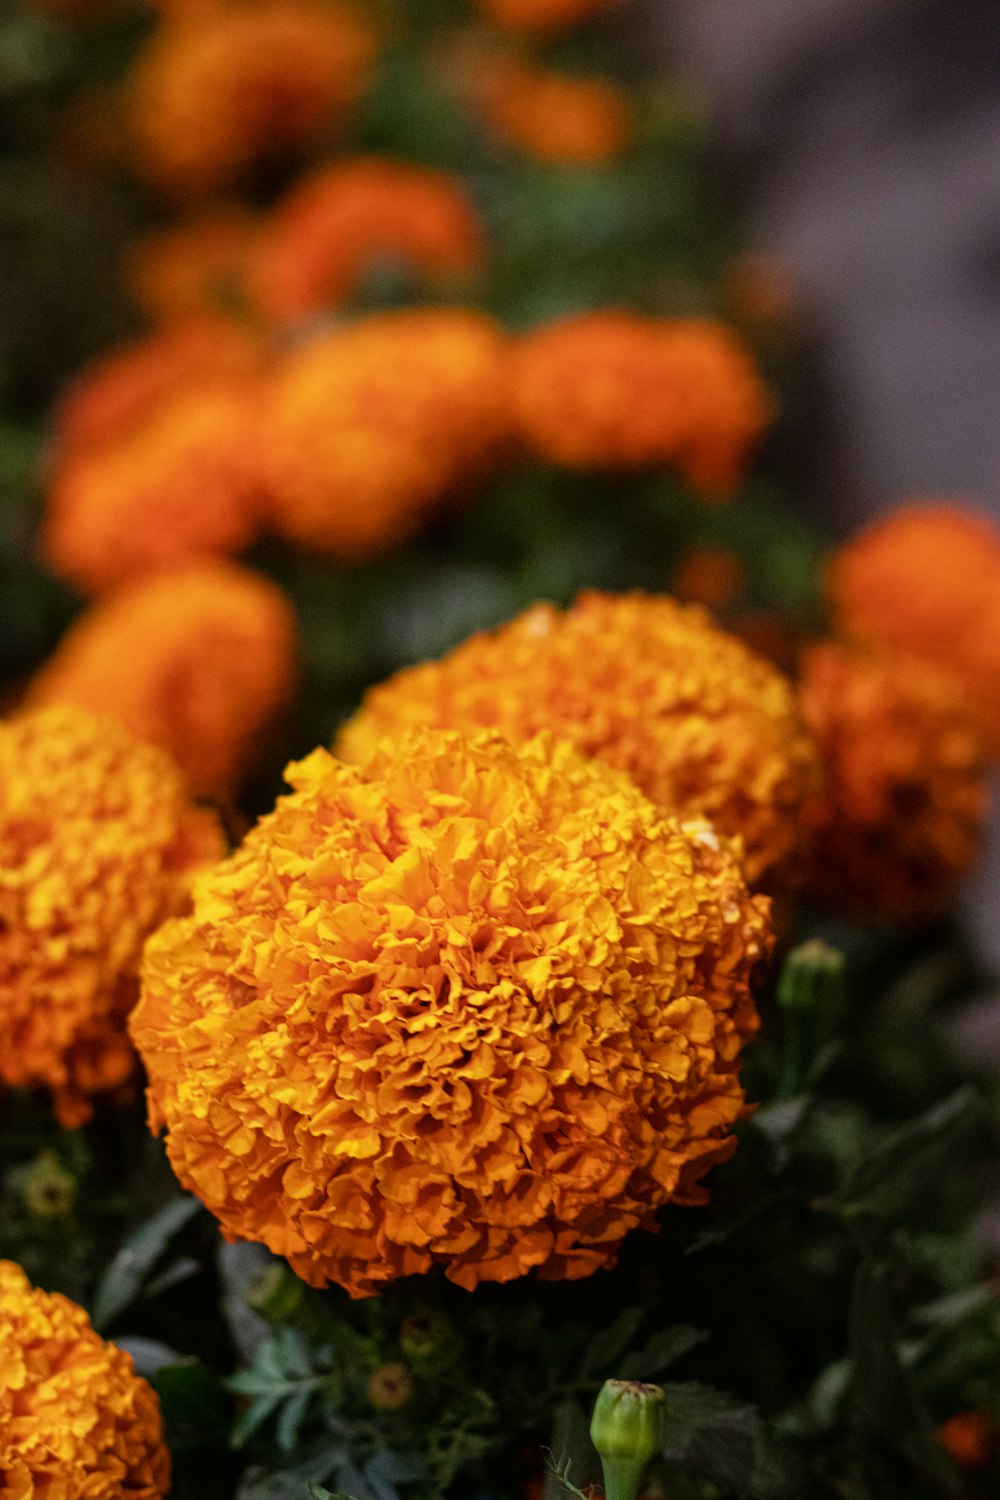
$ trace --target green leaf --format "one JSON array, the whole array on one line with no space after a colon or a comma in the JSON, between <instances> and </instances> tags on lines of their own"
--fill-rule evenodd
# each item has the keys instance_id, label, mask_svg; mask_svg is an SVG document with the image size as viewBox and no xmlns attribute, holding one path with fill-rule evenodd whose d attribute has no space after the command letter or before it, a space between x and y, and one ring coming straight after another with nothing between
<instances>
[{"instance_id":1,"label":"green leaf","mask_svg":"<svg viewBox=\"0 0 1000 1500\"><path fill-rule=\"evenodd\" d=\"M232 1413L232 1404L220 1379L200 1361L189 1360L160 1369L153 1382L159 1396L169 1446L175 1455L209 1446L226 1444Z\"/></svg>"},{"instance_id":2,"label":"green leaf","mask_svg":"<svg viewBox=\"0 0 1000 1500\"><path fill-rule=\"evenodd\" d=\"M713 1388L692 1382L662 1386L667 1402L667 1437L663 1452L665 1463L696 1474L725 1491L752 1500L779 1500L796 1495L796 1480L785 1457L771 1437L757 1409Z\"/></svg>"},{"instance_id":3,"label":"green leaf","mask_svg":"<svg viewBox=\"0 0 1000 1500\"><path fill-rule=\"evenodd\" d=\"M580 1374L583 1379L592 1378L606 1371L616 1374L611 1369L626 1351L634 1338L646 1314L642 1307L626 1308L607 1328L598 1332L583 1351L580 1367Z\"/></svg>"},{"instance_id":4,"label":"green leaf","mask_svg":"<svg viewBox=\"0 0 1000 1500\"><path fill-rule=\"evenodd\" d=\"M166 1252L172 1240L201 1210L201 1204L192 1196L175 1199L130 1236L114 1257L99 1284L95 1295L92 1318L94 1326L100 1331L105 1331L138 1296L156 1264Z\"/></svg>"},{"instance_id":5,"label":"green leaf","mask_svg":"<svg viewBox=\"0 0 1000 1500\"><path fill-rule=\"evenodd\" d=\"M680 1325L661 1330L652 1336L642 1350L626 1355L618 1365L618 1379L644 1381L653 1378L706 1340L709 1336L706 1332L687 1325Z\"/></svg>"},{"instance_id":6,"label":"green leaf","mask_svg":"<svg viewBox=\"0 0 1000 1500\"><path fill-rule=\"evenodd\" d=\"M831 1201L853 1212L876 1210L882 1206L882 1197L896 1188L917 1163L930 1154L947 1151L955 1145L957 1139L981 1125L986 1117L984 1101L975 1087L967 1086L958 1090L915 1119L908 1122L863 1156Z\"/></svg>"}]
</instances>

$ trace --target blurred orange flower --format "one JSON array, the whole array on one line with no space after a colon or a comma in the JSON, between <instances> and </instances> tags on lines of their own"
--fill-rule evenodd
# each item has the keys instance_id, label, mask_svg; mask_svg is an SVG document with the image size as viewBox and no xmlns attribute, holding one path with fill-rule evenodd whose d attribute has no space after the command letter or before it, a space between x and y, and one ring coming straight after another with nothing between
<instances>
[{"instance_id":1,"label":"blurred orange flower","mask_svg":"<svg viewBox=\"0 0 1000 1500\"><path fill-rule=\"evenodd\" d=\"M245 296L244 284L247 261L256 230L256 219L247 210L230 205L146 234L132 248L127 267L129 285L135 301L151 319L165 323L172 323L235 304Z\"/></svg>"},{"instance_id":2,"label":"blurred orange flower","mask_svg":"<svg viewBox=\"0 0 1000 1500\"><path fill-rule=\"evenodd\" d=\"M252 402L240 391L218 387L175 396L125 440L69 461L57 471L50 488L41 543L43 556L52 569L86 594L100 594L129 580L200 556L238 552L252 540L258 528L256 473L248 439L253 431Z\"/></svg>"},{"instance_id":3,"label":"blurred orange flower","mask_svg":"<svg viewBox=\"0 0 1000 1500\"><path fill-rule=\"evenodd\" d=\"M249 282L250 298L277 322L293 321L345 302L366 273L383 260L397 262L426 280L442 282L467 276L481 266L486 254L485 236L475 209L459 180L445 173L385 158L361 157L331 166L300 181L278 205L265 227L251 262Z\"/></svg>"},{"instance_id":4,"label":"blurred orange flower","mask_svg":"<svg viewBox=\"0 0 1000 1500\"><path fill-rule=\"evenodd\" d=\"M625 93L609 80L592 77L579 77L542 70L509 60L498 60L488 66L480 86L480 110L487 125L502 141L540 160L568 164L590 164L604 162L619 156L630 144L636 130L632 107Z\"/></svg>"},{"instance_id":5,"label":"blurred orange flower","mask_svg":"<svg viewBox=\"0 0 1000 1500\"><path fill-rule=\"evenodd\" d=\"M126 1017L137 995L139 961L145 939L164 919L185 909L193 871L222 854L222 837L214 815L193 806L178 770L163 751L138 741L116 721L64 705L26 714L0 725L0 1081L7 1086L51 1090L59 1120L68 1127L85 1121L92 1113L91 1097L120 1087L131 1075L135 1059L125 1033Z\"/></svg>"},{"instance_id":6,"label":"blurred orange flower","mask_svg":"<svg viewBox=\"0 0 1000 1500\"><path fill-rule=\"evenodd\" d=\"M29 701L36 706L67 701L97 712L117 715L136 736L167 749L198 794L217 797L232 792L251 765L270 724L292 696L296 681L296 625L284 592L268 580L225 560L206 560L129 584L95 605L75 623L30 688Z\"/></svg>"},{"instance_id":7,"label":"blurred orange flower","mask_svg":"<svg viewBox=\"0 0 1000 1500\"><path fill-rule=\"evenodd\" d=\"M357 1297L437 1265L464 1288L538 1271L547 1278L577 1278L613 1263L623 1237L667 1201L702 1202L701 1176L735 1147L730 1127L743 1110L738 1054L757 1023L748 980L769 945L768 903L749 896L731 853L705 822L664 819L624 775L544 737L517 751L497 736L424 732L378 747L363 769L348 767L321 750L288 770L292 788L232 858L198 883L194 916L166 925L147 947L142 1000L133 1017L133 1034L148 1068L151 1126L167 1128L167 1151L180 1180L202 1198L229 1237L262 1241L314 1286L336 1280Z\"/></svg>"},{"instance_id":8,"label":"blurred orange flower","mask_svg":"<svg viewBox=\"0 0 1000 1500\"><path fill-rule=\"evenodd\" d=\"M969 711L982 723L994 755L1000 752L1000 531L988 518L954 502L911 502L865 528L834 556L828 568L828 591L837 625L844 634L861 641L894 647L938 665L964 693Z\"/></svg>"},{"instance_id":9,"label":"blurred orange flower","mask_svg":"<svg viewBox=\"0 0 1000 1500\"><path fill-rule=\"evenodd\" d=\"M801 691L804 715L818 746L823 772L823 791L808 819L815 830L808 885L813 897L836 912L910 920L931 916L942 910L979 851L986 806L984 749L981 738L950 682L936 669L896 653L866 654L839 645L825 644L809 650L804 659Z\"/></svg>"},{"instance_id":10,"label":"blurred orange flower","mask_svg":"<svg viewBox=\"0 0 1000 1500\"><path fill-rule=\"evenodd\" d=\"M264 406L259 444L262 479L270 499L272 523L279 533L343 559L359 558L388 545L414 530L446 495L495 465L508 433L504 371L505 339L500 327L485 315L453 308L389 312L367 317L294 350L277 374Z\"/></svg>"},{"instance_id":11,"label":"blurred orange flower","mask_svg":"<svg viewBox=\"0 0 1000 1500\"><path fill-rule=\"evenodd\" d=\"M130 111L137 167L162 190L185 198L208 194L242 183L253 167L313 148L342 126L348 111L364 91L377 40L361 9L332 0L257 0L251 3L185 14L167 22L155 34L130 76Z\"/></svg>"},{"instance_id":12,"label":"blurred orange flower","mask_svg":"<svg viewBox=\"0 0 1000 1500\"><path fill-rule=\"evenodd\" d=\"M610 310L576 315L541 327L521 339L512 356L512 386L516 420L525 443L543 459L572 469L628 469L663 465L674 467L706 499L723 500L740 485L752 453L772 418L772 401L743 342L724 325L703 319L665 320Z\"/></svg>"},{"instance_id":13,"label":"blurred orange flower","mask_svg":"<svg viewBox=\"0 0 1000 1500\"><path fill-rule=\"evenodd\" d=\"M773 667L752 655L737 639L717 627L702 610L663 597L586 593L565 613L541 603L493 633L478 633L443 659L404 670L370 690L356 716L342 729L336 751L349 761L363 761L377 744L422 724L461 730L492 726L519 744L546 729L573 742L579 750L626 771L649 798L668 813L708 817L721 834L741 841L748 880L778 880L797 851L801 808L815 787L815 754L798 714L792 688Z\"/></svg>"},{"instance_id":14,"label":"blurred orange flower","mask_svg":"<svg viewBox=\"0 0 1000 1500\"><path fill-rule=\"evenodd\" d=\"M165 1444L158 1398L148 1383L135 1374L131 1356L99 1338L83 1309L66 1298L32 1287L22 1269L11 1261L0 1261L0 1478L3 1494L13 1500L59 1500L86 1496L88 1500L110 1500L127 1495L130 1500L160 1500L170 1490L170 1457Z\"/></svg>"}]
</instances>

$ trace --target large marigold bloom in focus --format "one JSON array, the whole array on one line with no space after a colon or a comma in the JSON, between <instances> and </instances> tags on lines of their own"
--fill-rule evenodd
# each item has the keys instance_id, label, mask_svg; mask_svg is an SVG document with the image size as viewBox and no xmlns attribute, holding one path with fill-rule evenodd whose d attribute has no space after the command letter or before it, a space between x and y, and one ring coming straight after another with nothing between
<instances>
[{"instance_id":1,"label":"large marigold bloom in focus","mask_svg":"<svg viewBox=\"0 0 1000 1500\"><path fill-rule=\"evenodd\" d=\"M364 89L375 46L374 34L357 9L328 0L259 0L255 3L181 16L161 28L134 70L131 83L131 117L138 165L145 176L165 190L183 197L207 194L239 183L254 166L311 148L339 126Z\"/></svg>"},{"instance_id":2,"label":"large marigold bloom in focus","mask_svg":"<svg viewBox=\"0 0 1000 1500\"><path fill-rule=\"evenodd\" d=\"M1000 752L1000 532L988 518L956 504L914 502L867 526L832 558L828 572L828 592L841 633L862 642L896 648L939 666L964 693L969 710L983 726L994 754Z\"/></svg>"},{"instance_id":3,"label":"large marigold bloom in focus","mask_svg":"<svg viewBox=\"0 0 1000 1500\"><path fill-rule=\"evenodd\" d=\"M986 807L985 768L983 741L951 684L937 669L894 653L867 654L829 643L806 653L801 690L804 714L818 746L823 770L823 790L809 818L815 829L808 885L817 900L839 912L910 920L932 915L943 909L979 851Z\"/></svg>"},{"instance_id":4,"label":"large marigold bloom in focus","mask_svg":"<svg viewBox=\"0 0 1000 1500\"><path fill-rule=\"evenodd\" d=\"M800 807L815 785L815 754L799 717L792 688L772 666L751 654L736 638L716 627L701 609L638 593L616 596L593 592L582 595L568 612L541 603L494 632L476 634L443 659L404 670L369 691L359 712L342 730L336 749L349 761L362 761L379 741L423 724L455 729L494 727L518 744L547 729L573 742L579 750L626 771L650 799L667 812L708 817L721 833L741 840L750 883L774 876L796 852Z\"/></svg>"},{"instance_id":5,"label":"large marigold bloom in focus","mask_svg":"<svg viewBox=\"0 0 1000 1500\"><path fill-rule=\"evenodd\" d=\"M269 354L260 340L231 319L207 316L193 317L108 354L84 370L72 384L56 408L53 439L61 461L118 441L141 425L171 397L196 389L244 382L262 373Z\"/></svg>"},{"instance_id":6,"label":"large marigold bloom in focus","mask_svg":"<svg viewBox=\"0 0 1000 1500\"><path fill-rule=\"evenodd\" d=\"M10 1086L51 1090L61 1122L75 1125L90 1116L90 1097L119 1087L131 1074L134 1058L125 1033L125 1020L137 993L139 960L145 939L163 920L184 910L194 869L222 854L221 835L214 815L193 806L178 770L163 751L138 741L115 720L67 706L25 714L0 726L0 1081Z\"/></svg>"},{"instance_id":7,"label":"large marigold bloom in focus","mask_svg":"<svg viewBox=\"0 0 1000 1500\"><path fill-rule=\"evenodd\" d=\"M516 32L542 36L559 32L622 5L625 0L475 0L477 7L489 21Z\"/></svg>"},{"instance_id":8,"label":"large marigold bloom in focus","mask_svg":"<svg viewBox=\"0 0 1000 1500\"><path fill-rule=\"evenodd\" d=\"M581 165L606 162L620 155L630 144L636 127L630 102L621 89L608 80L592 77L578 77L546 71L508 60L499 60L488 65L476 88L482 118L499 139L537 159L550 162Z\"/></svg>"},{"instance_id":9,"label":"large marigold bloom in focus","mask_svg":"<svg viewBox=\"0 0 1000 1500\"><path fill-rule=\"evenodd\" d=\"M753 451L769 423L773 405L747 348L733 331L708 319L666 320L609 310L572 316L537 329L518 342L511 361L515 418L524 441L543 459L567 468L624 470L660 466L675 467L704 498L724 499L739 486Z\"/></svg>"},{"instance_id":10,"label":"large marigold bloom in focus","mask_svg":"<svg viewBox=\"0 0 1000 1500\"><path fill-rule=\"evenodd\" d=\"M175 225L152 230L133 245L127 264L129 287L136 302L151 319L167 323L182 321L222 308L243 296L245 270L257 229L255 218L246 210L233 206L215 209Z\"/></svg>"},{"instance_id":11,"label":"large marigold bloom in focus","mask_svg":"<svg viewBox=\"0 0 1000 1500\"><path fill-rule=\"evenodd\" d=\"M336 1280L356 1296L439 1264L460 1285L509 1280L535 1268L548 1277L580 1277L613 1262L623 1237L666 1201L701 1202L700 1176L733 1148L731 1126L742 1110L737 1056L757 1023L747 981L768 942L768 901L749 896L732 853L705 822L664 819L626 776L543 737L518 751L498 736L425 732L379 751L359 770L318 751L288 772L294 791L250 834L239 852L198 885L193 917L167 925L147 948L142 997L132 1029L149 1071L151 1124L166 1127L168 1152L179 1178L202 1198L230 1237L263 1241L314 1286Z\"/></svg>"},{"instance_id":12,"label":"large marigold bloom in focus","mask_svg":"<svg viewBox=\"0 0 1000 1500\"><path fill-rule=\"evenodd\" d=\"M296 630L293 612L282 590L263 577L224 560L208 560L130 584L95 605L74 624L31 688L30 701L38 705L69 701L96 712L116 714L136 736L167 749L198 794L223 797L237 786L252 763L262 737L293 693L296 679Z\"/></svg>"},{"instance_id":13,"label":"large marigold bloom in focus","mask_svg":"<svg viewBox=\"0 0 1000 1500\"><path fill-rule=\"evenodd\" d=\"M249 293L267 316L281 323L344 304L366 272L382 260L396 262L426 279L441 282L469 275L484 262L486 240L475 208L459 181L445 173L389 159L366 157L331 166L299 182L278 206L251 259Z\"/></svg>"},{"instance_id":14,"label":"large marigold bloom in focus","mask_svg":"<svg viewBox=\"0 0 1000 1500\"><path fill-rule=\"evenodd\" d=\"M176 396L124 441L69 461L57 473L50 488L41 542L43 555L53 570L87 594L100 594L136 576L148 574L200 556L235 553L250 543L259 527L256 466L251 456L252 411L245 392L219 387Z\"/></svg>"},{"instance_id":15,"label":"large marigold bloom in focus","mask_svg":"<svg viewBox=\"0 0 1000 1500\"><path fill-rule=\"evenodd\" d=\"M260 468L274 527L295 541L345 559L362 557L412 532L440 500L494 465L509 431L504 372L505 338L500 328L487 316L459 310L433 309L381 313L322 337L292 353L275 378L261 421Z\"/></svg>"},{"instance_id":16,"label":"large marigold bloom in focus","mask_svg":"<svg viewBox=\"0 0 1000 1500\"><path fill-rule=\"evenodd\" d=\"M83 1309L65 1297L33 1288L21 1268L10 1261L0 1261L0 1493L13 1500L76 1500L160 1500L170 1488L170 1458L165 1443L158 1399L150 1385L135 1374L132 1356L99 1338Z\"/></svg>"}]
</instances>

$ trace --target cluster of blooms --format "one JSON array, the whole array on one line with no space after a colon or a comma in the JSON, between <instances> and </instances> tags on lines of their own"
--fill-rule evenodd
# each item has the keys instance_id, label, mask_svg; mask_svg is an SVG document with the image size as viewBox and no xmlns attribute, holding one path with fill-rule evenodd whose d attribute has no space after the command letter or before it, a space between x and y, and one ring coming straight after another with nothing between
<instances>
[{"instance_id":1,"label":"cluster of blooms","mask_svg":"<svg viewBox=\"0 0 1000 1500\"><path fill-rule=\"evenodd\" d=\"M151 1122L168 1130L168 1151L179 1178L208 1204L228 1236L261 1240L315 1286L335 1279L356 1296L438 1264L464 1287L521 1276L579 1277L612 1263L623 1237L668 1200L700 1202L699 1178L733 1148L731 1126L743 1109L737 1057L757 1025L748 979L768 945L767 900L749 895L735 857L704 820L671 818L656 809L624 774L543 736L517 749L496 735L428 731L383 743L356 769L320 750L287 772L293 788L231 858L197 882L193 916L166 924L147 946L142 996L131 1025L150 1077Z\"/></svg>"},{"instance_id":2,"label":"cluster of blooms","mask_svg":"<svg viewBox=\"0 0 1000 1500\"><path fill-rule=\"evenodd\" d=\"M95 712L116 715L134 735L168 750L197 794L220 798L240 783L271 724L292 695L296 684L296 631L291 605L275 584L228 561L212 559L132 582L91 607L71 628L32 685L29 700L40 706L68 701Z\"/></svg>"},{"instance_id":3,"label":"cluster of blooms","mask_svg":"<svg viewBox=\"0 0 1000 1500\"><path fill-rule=\"evenodd\" d=\"M61 1296L33 1288L19 1265L0 1260L0 1493L12 1500L121 1500L162 1500L170 1488L171 1459L163 1440L163 1426L157 1398L149 1384L135 1374L131 1355L103 1341L92 1328L83 1309Z\"/></svg>"},{"instance_id":4,"label":"cluster of blooms","mask_svg":"<svg viewBox=\"0 0 1000 1500\"><path fill-rule=\"evenodd\" d=\"M0 1081L10 1086L49 1089L63 1124L79 1123L90 1115L92 1096L121 1087L132 1073L133 1056L125 1034L125 1019L137 993L139 961L145 939L163 920L185 908L193 871L222 854L221 834L215 816L192 805L179 772L163 751L136 740L117 722L67 705L23 715L0 725Z\"/></svg>"},{"instance_id":5,"label":"cluster of blooms","mask_svg":"<svg viewBox=\"0 0 1000 1500\"><path fill-rule=\"evenodd\" d=\"M799 717L792 688L777 671L711 622L702 610L663 597L587 593L566 613L541 603L497 631L474 636L442 660L407 669L370 691L357 715L342 730L336 749L348 761L362 762L379 742L423 724L464 731L491 726L519 744L545 729L566 737L580 750L622 770L665 812L708 818L721 833L740 842L746 875L752 885L786 872L798 851L802 807L815 788L816 769L812 744Z\"/></svg>"},{"instance_id":6,"label":"cluster of blooms","mask_svg":"<svg viewBox=\"0 0 1000 1500\"><path fill-rule=\"evenodd\" d=\"M674 467L706 498L725 498L739 486L749 458L771 420L772 402L747 348L731 330L714 321L653 319L613 310L579 315L546 325L521 340L512 357L512 393L515 423L525 444L543 459L568 468L624 470L661 465Z\"/></svg>"}]
</instances>

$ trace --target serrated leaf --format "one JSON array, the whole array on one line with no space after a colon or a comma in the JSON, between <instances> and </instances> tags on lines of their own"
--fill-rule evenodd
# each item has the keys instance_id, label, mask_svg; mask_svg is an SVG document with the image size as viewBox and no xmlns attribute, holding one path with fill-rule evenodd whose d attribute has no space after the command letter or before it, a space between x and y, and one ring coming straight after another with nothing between
<instances>
[{"instance_id":1,"label":"serrated leaf","mask_svg":"<svg viewBox=\"0 0 1000 1500\"><path fill-rule=\"evenodd\" d=\"M612 1368L629 1347L646 1314L640 1306L626 1309L606 1328L597 1333L583 1351L580 1366L580 1375L584 1380L606 1372L614 1374Z\"/></svg>"},{"instance_id":2,"label":"serrated leaf","mask_svg":"<svg viewBox=\"0 0 1000 1500\"><path fill-rule=\"evenodd\" d=\"M726 1491L751 1500L783 1500L796 1494L796 1482L789 1466L768 1431L757 1409L713 1388L693 1382L663 1385L667 1406L667 1436L662 1455L668 1464L696 1474Z\"/></svg>"},{"instance_id":3,"label":"serrated leaf","mask_svg":"<svg viewBox=\"0 0 1000 1500\"><path fill-rule=\"evenodd\" d=\"M923 1156L946 1149L955 1143L955 1139L984 1119L985 1105L976 1088L968 1086L958 1090L917 1118L908 1122L863 1156L831 1201L844 1208L854 1211L872 1208L878 1196L885 1192Z\"/></svg>"},{"instance_id":4,"label":"serrated leaf","mask_svg":"<svg viewBox=\"0 0 1000 1500\"><path fill-rule=\"evenodd\" d=\"M157 1262L167 1250L171 1241L202 1210L198 1199L185 1195L168 1204L129 1237L114 1257L100 1282L95 1295L92 1318L94 1326L100 1331L106 1330L138 1296Z\"/></svg>"},{"instance_id":5,"label":"serrated leaf","mask_svg":"<svg viewBox=\"0 0 1000 1500\"><path fill-rule=\"evenodd\" d=\"M662 1372L708 1338L708 1334L691 1326L679 1325L656 1332L642 1350L626 1355L618 1364L618 1379L647 1381Z\"/></svg>"}]
</instances>

